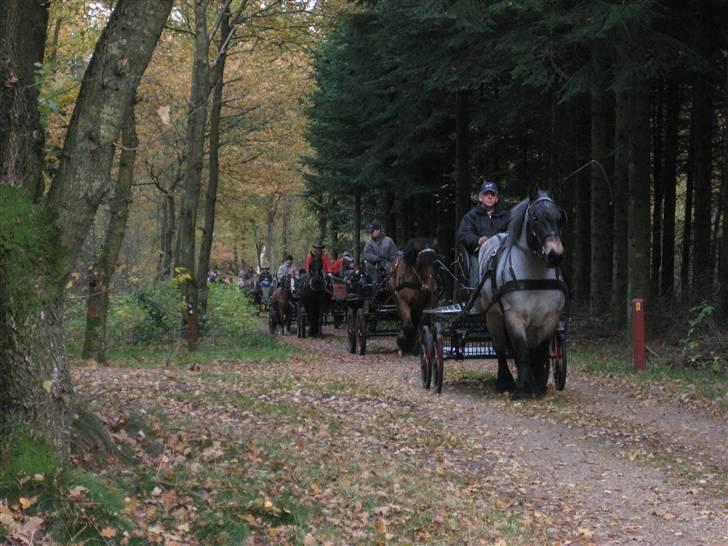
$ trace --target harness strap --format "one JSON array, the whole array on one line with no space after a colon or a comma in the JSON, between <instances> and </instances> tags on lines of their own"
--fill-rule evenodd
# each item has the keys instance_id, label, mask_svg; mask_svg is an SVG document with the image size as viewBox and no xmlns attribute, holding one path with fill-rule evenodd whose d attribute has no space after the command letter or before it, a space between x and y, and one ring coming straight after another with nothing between
<instances>
[{"instance_id":1,"label":"harness strap","mask_svg":"<svg viewBox=\"0 0 728 546\"><path fill-rule=\"evenodd\" d=\"M544 290L558 290L564 293L568 300L572 294L571 288L561 279L523 279L521 280L511 280L502 285L484 311L485 314L494 304L500 304L502 310L502 297L509 293L519 291Z\"/></svg>"}]
</instances>

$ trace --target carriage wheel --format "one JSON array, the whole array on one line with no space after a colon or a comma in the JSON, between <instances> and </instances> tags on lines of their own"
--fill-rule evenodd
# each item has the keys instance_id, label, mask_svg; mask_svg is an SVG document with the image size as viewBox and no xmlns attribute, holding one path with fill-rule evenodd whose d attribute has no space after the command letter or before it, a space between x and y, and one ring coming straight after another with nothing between
<instances>
[{"instance_id":1,"label":"carriage wheel","mask_svg":"<svg viewBox=\"0 0 728 546\"><path fill-rule=\"evenodd\" d=\"M297 337L302 338L306 338L306 322L305 311L303 305L299 304L297 311Z\"/></svg>"},{"instance_id":2,"label":"carriage wheel","mask_svg":"<svg viewBox=\"0 0 728 546\"><path fill-rule=\"evenodd\" d=\"M355 307L350 307L347 312L347 316L346 320L347 324L347 337L348 347L349 353L356 354L357 345L357 341L355 319Z\"/></svg>"},{"instance_id":3,"label":"carriage wheel","mask_svg":"<svg viewBox=\"0 0 728 546\"><path fill-rule=\"evenodd\" d=\"M439 322L435 324L434 333L433 362L433 379L437 394L441 393L444 379L444 341L442 333L442 329Z\"/></svg>"},{"instance_id":4,"label":"carriage wheel","mask_svg":"<svg viewBox=\"0 0 728 546\"><path fill-rule=\"evenodd\" d=\"M567 359L566 342L562 333L556 333L551 340L549 348L549 359L553 369L553 378L556 389L560 391L564 389L566 380L567 370Z\"/></svg>"},{"instance_id":5,"label":"carriage wheel","mask_svg":"<svg viewBox=\"0 0 728 546\"><path fill-rule=\"evenodd\" d=\"M365 355L366 351L367 331L367 323L364 312L364 308L359 307L356 312L355 319L356 340L358 347L358 351L360 355Z\"/></svg>"},{"instance_id":6,"label":"carriage wheel","mask_svg":"<svg viewBox=\"0 0 728 546\"><path fill-rule=\"evenodd\" d=\"M422 384L425 389L429 389L431 385L433 366L433 337L429 326L423 326L420 338L420 345L421 349L420 354L420 364Z\"/></svg>"}]
</instances>

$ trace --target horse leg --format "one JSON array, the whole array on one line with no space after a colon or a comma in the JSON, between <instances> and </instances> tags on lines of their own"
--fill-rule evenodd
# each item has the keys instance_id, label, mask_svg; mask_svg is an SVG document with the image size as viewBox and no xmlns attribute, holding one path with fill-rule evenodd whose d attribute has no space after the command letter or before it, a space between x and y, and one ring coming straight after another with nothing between
<instances>
[{"instance_id":1,"label":"horse leg","mask_svg":"<svg viewBox=\"0 0 728 546\"><path fill-rule=\"evenodd\" d=\"M506 357L498 355L498 366L496 382L496 390L498 393L514 391L516 383L510 370Z\"/></svg>"},{"instance_id":2,"label":"horse leg","mask_svg":"<svg viewBox=\"0 0 728 546\"><path fill-rule=\"evenodd\" d=\"M412 323L409 306L400 299L399 298L398 303L401 321L401 329L397 339L397 344L401 352L404 353L408 351L411 337L414 330Z\"/></svg>"},{"instance_id":3,"label":"horse leg","mask_svg":"<svg viewBox=\"0 0 728 546\"><path fill-rule=\"evenodd\" d=\"M548 339L541 343L534 349L531 350L530 359L535 382L533 392L537 397L541 397L545 395L547 391L547 384L549 372L548 361L549 348L550 340Z\"/></svg>"},{"instance_id":4,"label":"horse leg","mask_svg":"<svg viewBox=\"0 0 728 546\"><path fill-rule=\"evenodd\" d=\"M418 333L420 330L420 326L422 319L422 310L411 310L412 327L411 336L409 340L409 353L417 355L420 351L420 346L418 342L419 337Z\"/></svg>"},{"instance_id":5,"label":"horse leg","mask_svg":"<svg viewBox=\"0 0 728 546\"><path fill-rule=\"evenodd\" d=\"M533 397L535 384L531 366L530 351L528 344L525 325L518 315L513 315L507 312L505 317L506 321L506 328L512 348L517 370L517 375L515 388L510 399L515 400L524 399Z\"/></svg>"},{"instance_id":6,"label":"horse leg","mask_svg":"<svg viewBox=\"0 0 728 546\"><path fill-rule=\"evenodd\" d=\"M498 314L489 314L487 318L487 326L498 361L498 365L496 383L496 390L498 393L507 392L512 392L515 388L515 381L512 374L507 360L508 350L508 343L502 315Z\"/></svg>"}]
</instances>

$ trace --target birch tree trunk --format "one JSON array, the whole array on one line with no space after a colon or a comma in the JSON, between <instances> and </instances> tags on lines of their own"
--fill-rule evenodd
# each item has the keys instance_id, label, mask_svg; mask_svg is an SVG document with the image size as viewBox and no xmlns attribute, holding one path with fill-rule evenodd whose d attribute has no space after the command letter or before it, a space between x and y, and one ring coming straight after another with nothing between
<instances>
[{"instance_id":1,"label":"birch tree trunk","mask_svg":"<svg viewBox=\"0 0 728 546\"><path fill-rule=\"evenodd\" d=\"M133 105L127 117L128 122L122 131L122 148L120 160L118 178L110 204L111 214L105 240L98 259L91 267L89 273L89 296L87 302L86 327L82 355L84 359L93 359L99 363L106 363L106 328L109 304L109 290L124 237L129 213L134 177L134 167L138 142L136 131L135 115Z\"/></svg>"}]
</instances>

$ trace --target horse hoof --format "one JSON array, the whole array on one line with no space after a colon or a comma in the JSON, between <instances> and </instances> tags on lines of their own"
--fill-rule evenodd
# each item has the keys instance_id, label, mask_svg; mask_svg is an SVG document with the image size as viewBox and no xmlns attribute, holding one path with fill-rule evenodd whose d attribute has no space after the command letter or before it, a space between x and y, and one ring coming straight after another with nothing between
<instances>
[{"instance_id":1,"label":"horse hoof","mask_svg":"<svg viewBox=\"0 0 728 546\"><path fill-rule=\"evenodd\" d=\"M530 399L533 398L533 393L524 391L517 391L519 390L515 391L511 394L511 400L513 401Z\"/></svg>"}]
</instances>

